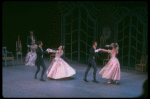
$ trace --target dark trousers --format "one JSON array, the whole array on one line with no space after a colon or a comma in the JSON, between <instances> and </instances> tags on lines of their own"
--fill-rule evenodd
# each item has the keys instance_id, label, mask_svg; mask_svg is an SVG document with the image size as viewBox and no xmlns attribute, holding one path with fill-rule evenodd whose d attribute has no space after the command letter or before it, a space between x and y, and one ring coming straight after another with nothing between
<instances>
[{"instance_id":1,"label":"dark trousers","mask_svg":"<svg viewBox=\"0 0 150 99\"><path fill-rule=\"evenodd\" d=\"M41 76L41 79L43 79L43 75L44 75L46 69L45 64L43 58L42 58L40 62L37 62L37 70L35 74L36 77L37 75L37 74L40 70L40 66L43 68Z\"/></svg>"},{"instance_id":2,"label":"dark trousers","mask_svg":"<svg viewBox=\"0 0 150 99\"><path fill-rule=\"evenodd\" d=\"M94 79L96 79L95 76L96 78L97 66L94 58L91 59L88 59L88 65L87 69L85 73L84 79L88 78L87 77L87 75L89 71L91 68L91 66L94 70L93 75Z\"/></svg>"}]
</instances>

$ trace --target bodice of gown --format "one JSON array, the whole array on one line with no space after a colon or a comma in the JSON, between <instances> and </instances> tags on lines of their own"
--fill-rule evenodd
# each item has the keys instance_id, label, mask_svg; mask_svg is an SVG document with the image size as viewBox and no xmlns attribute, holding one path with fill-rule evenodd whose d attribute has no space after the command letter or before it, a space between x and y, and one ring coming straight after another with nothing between
<instances>
[{"instance_id":1,"label":"bodice of gown","mask_svg":"<svg viewBox=\"0 0 150 99\"><path fill-rule=\"evenodd\" d=\"M116 58L116 52L114 53L111 52L110 55L111 58Z\"/></svg>"},{"instance_id":2,"label":"bodice of gown","mask_svg":"<svg viewBox=\"0 0 150 99\"><path fill-rule=\"evenodd\" d=\"M63 50L62 53L58 53L58 51L55 55L55 58L60 58L61 56L62 54L63 56Z\"/></svg>"},{"instance_id":3,"label":"bodice of gown","mask_svg":"<svg viewBox=\"0 0 150 99\"><path fill-rule=\"evenodd\" d=\"M34 47L32 44L31 48L33 53L36 52L37 46L38 45L34 45Z\"/></svg>"}]
</instances>

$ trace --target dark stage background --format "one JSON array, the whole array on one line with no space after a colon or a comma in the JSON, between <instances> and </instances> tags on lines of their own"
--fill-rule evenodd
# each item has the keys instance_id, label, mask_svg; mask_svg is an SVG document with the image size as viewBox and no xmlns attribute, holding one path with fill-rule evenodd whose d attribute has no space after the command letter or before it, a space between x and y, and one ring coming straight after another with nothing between
<instances>
[{"instance_id":1,"label":"dark stage background","mask_svg":"<svg viewBox=\"0 0 150 99\"><path fill-rule=\"evenodd\" d=\"M59 46L61 42L61 13L57 4L58 3L54 1L48 2L37 2L39 1L34 2L16 1L10 2L12 1L6 1L2 3L2 46L6 46L8 51L12 51L15 56L16 41L18 40L18 36L20 36L20 39L22 43L23 48L22 49L24 54L28 53L27 52L27 45L26 47L27 36L31 35L29 33L32 29L34 32L34 34L37 38L37 40L42 40L43 42L43 49L46 50L46 48L50 48Z\"/></svg>"},{"instance_id":2,"label":"dark stage background","mask_svg":"<svg viewBox=\"0 0 150 99\"><path fill-rule=\"evenodd\" d=\"M6 46L8 51L13 52L13 55L15 55L16 45L16 41L18 40L18 36L20 36L20 39L22 43L23 48L22 49L24 55L28 54L27 53L27 46L26 44L27 38L28 35L29 37L29 33L32 29L34 32L34 34L37 38L37 40L42 40L43 42L43 49L45 50L48 48L57 48L61 43L62 38L61 35L61 18L63 14L67 13L67 11L63 10L64 4L69 6L74 3L74 5L79 4L82 2L78 3L76 1L68 2L67 1L61 4L57 1L28 1L6 1L2 3L2 46ZM107 42L108 45L114 41L114 21L110 18L109 14L114 12L120 7L126 7L131 10L132 10L138 7L144 7L148 10L147 2L121 2L123 1L117 2L101 2L95 1L91 3L95 6L95 7L101 11L100 16L98 19L98 36L102 36L102 27L104 26L108 26L112 28L112 32L110 37ZM78 9L75 9L74 12L73 18L75 18L79 16ZM81 8L81 16L84 20L85 15L86 15L85 11ZM81 51L86 51L84 43L81 43ZM104 46L106 44L101 44L100 39L100 37L97 37L98 45ZM65 48L65 53L69 52L71 48L69 46ZM74 22L73 30L78 28L79 23L75 24ZM81 33L81 39L85 40L85 36L84 33ZM78 47L74 46L72 52L78 50ZM90 36L93 36L93 31L88 30ZM65 39L65 41L69 40L68 42L70 43L70 34L69 37ZM125 18L125 22L129 22L129 17ZM91 45L92 40L88 39L88 44ZM83 30L86 29L86 25L81 26ZM124 44L128 45L128 39L126 39ZM72 57L76 57L75 60L77 60L76 53L74 53ZM118 35L118 39L122 39L122 35ZM131 41L131 45L135 45L135 41ZM79 38L77 36L73 36L73 39L78 40L75 38ZM83 55L83 59L85 59L85 55L81 54L81 58ZM137 48L141 51L142 51L142 47ZM69 23L71 21L71 17L66 20L67 21L70 19ZM66 33L70 30L66 28ZM128 34L128 29L124 31ZM118 30L119 30L121 25L119 25ZM76 31L77 33L73 33L75 34L79 34L78 33L78 31ZM117 56L120 57L119 55L123 55L121 53ZM61 10L65 12L62 14ZM133 24L134 22L134 17L133 19ZM135 33L132 28L133 33ZM140 59L140 56L137 57ZM148 50L146 50L147 54ZM105 5L106 7L102 6ZM76 43L73 44L77 45ZM73 21L76 22L78 21Z\"/></svg>"}]
</instances>

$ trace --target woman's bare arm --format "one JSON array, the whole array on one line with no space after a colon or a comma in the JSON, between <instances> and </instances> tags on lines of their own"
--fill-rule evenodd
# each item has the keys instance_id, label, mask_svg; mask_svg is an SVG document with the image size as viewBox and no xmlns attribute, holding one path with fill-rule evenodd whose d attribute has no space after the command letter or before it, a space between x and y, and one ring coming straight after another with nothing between
<instances>
[{"instance_id":1,"label":"woman's bare arm","mask_svg":"<svg viewBox=\"0 0 150 99\"><path fill-rule=\"evenodd\" d=\"M112 50L100 49L102 51L110 53L111 51Z\"/></svg>"}]
</instances>

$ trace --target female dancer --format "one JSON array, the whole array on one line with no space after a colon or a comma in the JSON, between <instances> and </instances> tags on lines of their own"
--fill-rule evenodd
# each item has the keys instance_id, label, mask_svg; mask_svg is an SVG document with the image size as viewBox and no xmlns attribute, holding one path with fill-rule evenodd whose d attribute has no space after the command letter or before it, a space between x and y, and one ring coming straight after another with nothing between
<instances>
[{"instance_id":1,"label":"female dancer","mask_svg":"<svg viewBox=\"0 0 150 99\"><path fill-rule=\"evenodd\" d=\"M74 70L73 68L69 66L69 64L65 62L61 57L60 59L61 54L62 56L63 54L62 46L61 45L58 49L60 50L55 50L47 49L48 51L56 53L55 57L51 63L47 71L47 77L55 79L58 79L72 76L73 75L77 72L75 72L75 68Z\"/></svg>"},{"instance_id":2,"label":"female dancer","mask_svg":"<svg viewBox=\"0 0 150 99\"><path fill-rule=\"evenodd\" d=\"M120 64L117 58L116 59L116 54L118 54L118 47L119 49L117 42L116 44L112 43L110 46L114 49L110 50L101 49L99 50L107 52L111 54L111 57L108 63L103 67L99 73L101 76L102 74L102 78L109 79L111 80L107 83L110 83L114 80L116 80L116 84L118 84L118 80L120 80Z\"/></svg>"},{"instance_id":3,"label":"female dancer","mask_svg":"<svg viewBox=\"0 0 150 99\"><path fill-rule=\"evenodd\" d=\"M37 55L36 54L36 50L38 46L35 44L35 40L32 40L31 51L32 52L28 52L25 59L25 65L30 66L35 66L35 62Z\"/></svg>"}]
</instances>

